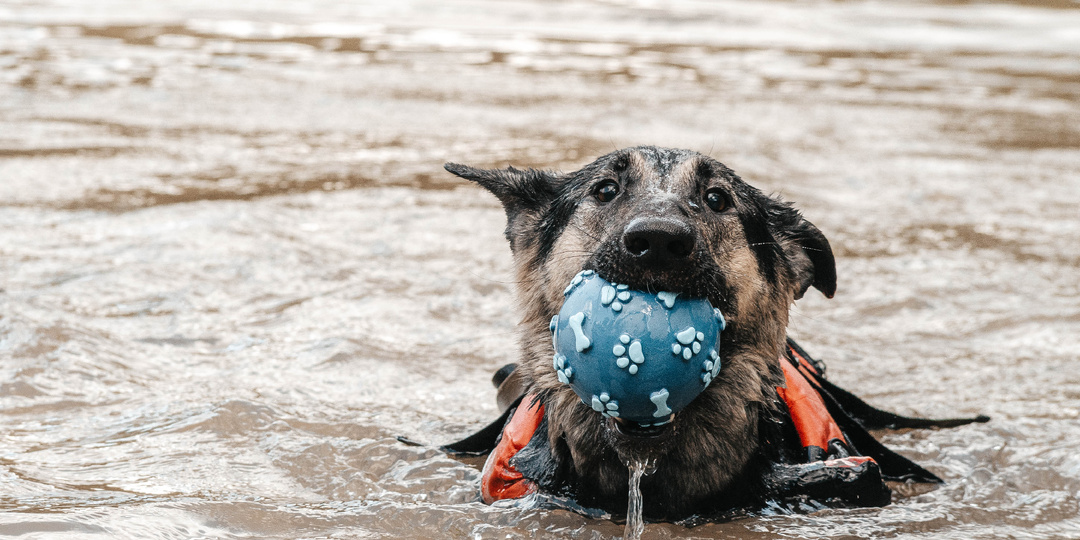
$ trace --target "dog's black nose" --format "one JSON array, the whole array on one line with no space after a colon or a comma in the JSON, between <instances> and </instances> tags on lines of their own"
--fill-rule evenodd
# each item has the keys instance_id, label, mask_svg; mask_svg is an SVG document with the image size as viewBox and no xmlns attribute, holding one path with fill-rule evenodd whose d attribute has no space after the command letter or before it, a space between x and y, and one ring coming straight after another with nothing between
<instances>
[{"instance_id":1,"label":"dog's black nose","mask_svg":"<svg viewBox=\"0 0 1080 540\"><path fill-rule=\"evenodd\" d=\"M687 223L675 219L660 217L639 217L631 221L624 230L623 237L624 246L630 255L642 262L667 262L686 258L694 251L695 239L694 231Z\"/></svg>"}]
</instances>

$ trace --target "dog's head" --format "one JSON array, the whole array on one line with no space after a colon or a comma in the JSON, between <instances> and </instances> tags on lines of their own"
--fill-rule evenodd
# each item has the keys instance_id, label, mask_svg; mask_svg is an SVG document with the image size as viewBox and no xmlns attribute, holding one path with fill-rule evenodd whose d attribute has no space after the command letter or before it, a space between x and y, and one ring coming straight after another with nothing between
<instances>
[{"instance_id":1,"label":"dog's head","mask_svg":"<svg viewBox=\"0 0 1080 540\"><path fill-rule=\"evenodd\" d=\"M724 164L696 152L641 146L613 152L570 174L514 169L485 170L447 163L446 170L480 184L499 198L507 214L506 236L513 250L520 296L525 307L522 365L532 390L540 392L548 402L549 437L569 454L578 473L610 478L616 484L626 477L621 461L662 457L658 465L713 471L713 478L698 481L700 490L716 489L731 479L756 449L758 414L775 403L775 386L784 383L777 362L784 343L789 305L813 286L830 298L835 290L835 266L830 246L821 232L789 204L765 195L746 183ZM707 299L724 313L729 327L721 335L720 354L725 364L708 389L664 428L642 431L612 420L604 421L556 378L551 366L552 349L547 323L560 309L566 284L582 269L593 269L606 279L641 290L678 292Z\"/></svg>"}]
</instances>

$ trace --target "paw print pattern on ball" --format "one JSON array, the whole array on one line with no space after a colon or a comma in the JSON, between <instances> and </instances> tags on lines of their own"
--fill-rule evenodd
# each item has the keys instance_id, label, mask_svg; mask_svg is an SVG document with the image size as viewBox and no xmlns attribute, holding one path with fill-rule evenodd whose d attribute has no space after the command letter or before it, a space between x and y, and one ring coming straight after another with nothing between
<instances>
[{"instance_id":1,"label":"paw print pattern on ball","mask_svg":"<svg viewBox=\"0 0 1080 540\"><path fill-rule=\"evenodd\" d=\"M637 340L631 341L629 334L622 334L619 338L619 343L615 344L612 351L616 357L616 363L619 368L623 369L627 369L630 375L637 375L639 367L645 360L641 342Z\"/></svg>"},{"instance_id":2,"label":"paw print pattern on ball","mask_svg":"<svg viewBox=\"0 0 1080 540\"><path fill-rule=\"evenodd\" d=\"M716 378L720 369L721 365L718 353L714 350L710 349L708 359L703 362L703 371L702 380L707 387L710 384L712 380Z\"/></svg>"},{"instance_id":3,"label":"paw print pattern on ball","mask_svg":"<svg viewBox=\"0 0 1080 540\"><path fill-rule=\"evenodd\" d=\"M608 393L602 392L599 396L595 395L592 396L591 405L594 410L606 416L615 418L619 418L619 406L617 401L611 399Z\"/></svg>"},{"instance_id":4,"label":"paw print pattern on ball","mask_svg":"<svg viewBox=\"0 0 1080 540\"><path fill-rule=\"evenodd\" d=\"M680 293L664 292L658 292L657 297L658 301L665 307L668 309L672 309L674 306L676 298Z\"/></svg>"},{"instance_id":5,"label":"paw print pattern on ball","mask_svg":"<svg viewBox=\"0 0 1080 540\"><path fill-rule=\"evenodd\" d=\"M554 368L556 371L558 379L561 383L568 385L571 383L573 375L573 369L567 363L566 356L556 353L553 357Z\"/></svg>"},{"instance_id":6,"label":"paw print pattern on ball","mask_svg":"<svg viewBox=\"0 0 1080 540\"><path fill-rule=\"evenodd\" d=\"M672 354L678 356L682 356L683 359L688 360L701 351L701 344L705 337L703 333L691 326L684 330L676 334L676 343L672 343Z\"/></svg>"},{"instance_id":7,"label":"paw print pattern on ball","mask_svg":"<svg viewBox=\"0 0 1080 540\"><path fill-rule=\"evenodd\" d=\"M569 295L572 290L578 285L586 278L590 277L596 273L592 270L583 270L576 275L571 281L569 285L565 288L564 292L564 296Z\"/></svg>"},{"instance_id":8,"label":"paw print pattern on ball","mask_svg":"<svg viewBox=\"0 0 1080 540\"><path fill-rule=\"evenodd\" d=\"M624 304L632 298L627 285L623 284L617 284L613 283L608 285L604 285L601 290L601 304L610 307L613 311L618 312L622 310Z\"/></svg>"}]
</instances>

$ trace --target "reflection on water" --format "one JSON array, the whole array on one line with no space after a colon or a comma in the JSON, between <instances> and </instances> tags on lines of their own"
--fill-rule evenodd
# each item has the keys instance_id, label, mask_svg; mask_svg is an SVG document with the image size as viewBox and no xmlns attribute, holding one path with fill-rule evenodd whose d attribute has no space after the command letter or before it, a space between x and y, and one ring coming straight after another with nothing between
<instances>
[{"instance_id":1,"label":"reflection on water","mask_svg":"<svg viewBox=\"0 0 1080 540\"><path fill-rule=\"evenodd\" d=\"M887 443L949 480L937 491L900 486L890 508L762 516L719 525L648 524L644 538L1080 537L1080 400L1077 205L1080 201L1080 12L1074 4L836 3L645 1L336 3L278 0L271 2L8 2L0 7L0 489L0 533L36 537L384 537L395 538L614 537L624 532L619 524L525 504L487 507L477 501L478 464L451 460L432 448L405 446L395 436L435 443L450 441L495 417L489 374L515 355L512 273L498 203L440 171L444 160L571 169L617 147L649 143L708 151L756 185L794 200L831 239L838 254L840 288L836 299L806 298L794 311L792 334L829 364L834 380L899 413L950 416L988 413L993 422L952 430L885 433Z\"/></svg>"}]
</instances>

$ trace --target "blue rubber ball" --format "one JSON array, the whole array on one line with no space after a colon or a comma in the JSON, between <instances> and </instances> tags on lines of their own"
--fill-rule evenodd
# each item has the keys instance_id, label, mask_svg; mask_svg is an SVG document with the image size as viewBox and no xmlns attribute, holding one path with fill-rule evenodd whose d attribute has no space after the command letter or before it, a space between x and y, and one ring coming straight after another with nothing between
<instances>
[{"instance_id":1,"label":"blue rubber ball","mask_svg":"<svg viewBox=\"0 0 1080 540\"><path fill-rule=\"evenodd\" d=\"M601 414L635 422L644 427L664 424L706 388L720 370L720 359L717 351L720 333L725 325L723 315L704 298L687 298L677 293L636 291L622 284L610 283L590 269L577 274L564 292L564 305L550 323L555 351L553 362L559 380L572 388L582 401Z\"/></svg>"}]
</instances>

